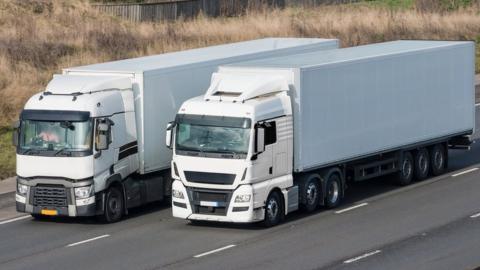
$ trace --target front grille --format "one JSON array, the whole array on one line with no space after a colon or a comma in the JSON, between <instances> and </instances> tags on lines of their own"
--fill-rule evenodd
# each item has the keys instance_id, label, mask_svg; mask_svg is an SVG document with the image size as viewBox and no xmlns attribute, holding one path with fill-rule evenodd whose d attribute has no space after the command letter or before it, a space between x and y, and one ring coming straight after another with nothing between
<instances>
[{"instance_id":1,"label":"front grille","mask_svg":"<svg viewBox=\"0 0 480 270\"><path fill-rule=\"evenodd\" d=\"M226 211L226 207L213 207L197 206L196 209L197 211L195 212L199 214L214 215L220 215L224 216L227 214Z\"/></svg>"},{"instance_id":2,"label":"front grille","mask_svg":"<svg viewBox=\"0 0 480 270\"><path fill-rule=\"evenodd\" d=\"M33 205L43 207L64 207L68 206L67 195L67 191L65 187L59 186L35 186L33 192Z\"/></svg>"},{"instance_id":3,"label":"front grille","mask_svg":"<svg viewBox=\"0 0 480 270\"><path fill-rule=\"evenodd\" d=\"M187 188L187 193L191 202L193 213L201 214L216 215L220 215L225 216L227 213L227 211L233 191L225 191L225 190L213 192L200 189ZM211 206L201 205L202 202L212 202L217 204L217 206Z\"/></svg>"},{"instance_id":4,"label":"front grille","mask_svg":"<svg viewBox=\"0 0 480 270\"><path fill-rule=\"evenodd\" d=\"M202 201L224 202L227 202L228 193L217 193L201 192L197 192L193 194L196 194L197 198L194 198L195 200Z\"/></svg>"},{"instance_id":5,"label":"front grille","mask_svg":"<svg viewBox=\"0 0 480 270\"><path fill-rule=\"evenodd\" d=\"M214 173L203 172L189 171L184 171L185 177L187 181L191 182L202 183L211 184L228 185L232 185L236 177L236 174Z\"/></svg>"},{"instance_id":6,"label":"front grille","mask_svg":"<svg viewBox=\"0 0 480 270\"><path fill-rule=\"evenodd\" d=\"M54 198L38 197L34 197L34 204L35 206L52 207L66 207L67 205L67 199L61 198Z\"/></svg>"},{"instance_id":7,"label":"front grille","mask_svg":"<svg viewBox=\"0 0 480 270\"><path fill-rule=\"evenodd\" d=\"M34 193L35 197L65 197L66 199L66 191L64 187L53 187L37 186L36 188L35 186L35 191Z\"/></svg>"}]
</instances>

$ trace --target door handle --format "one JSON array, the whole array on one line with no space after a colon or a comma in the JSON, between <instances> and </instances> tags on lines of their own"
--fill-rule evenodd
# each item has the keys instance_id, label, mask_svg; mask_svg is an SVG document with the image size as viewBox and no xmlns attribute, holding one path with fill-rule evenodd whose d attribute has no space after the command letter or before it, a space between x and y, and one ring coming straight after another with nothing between
<instances>
[{"instance_id":1,"label":"door handle","mask_svg":"<svg viewBox=\"0 0 480 270\"><path fill-rule=\"evenodd\" d=\"M273 167L270 167L269 170L269 174L273 174Z\"/></svg>"}]
</instances>

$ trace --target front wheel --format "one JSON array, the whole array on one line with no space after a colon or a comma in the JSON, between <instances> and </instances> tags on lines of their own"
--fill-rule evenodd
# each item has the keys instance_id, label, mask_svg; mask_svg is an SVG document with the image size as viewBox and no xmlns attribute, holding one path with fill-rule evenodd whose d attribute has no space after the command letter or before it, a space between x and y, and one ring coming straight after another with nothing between
<instances>
[{"instance_id":1,"label":"front wheel","mask_svg":"<svg viewBox=\"0 0 480 270\"><path fill-rule=\"evenodd\" d=\"M265 207L265 215L264 219L263 224L266 227L271 227L276 225L280 223L284 214L282 201L280 196L278 192L274 191L268 196Z\"/></svg>"},{"instance_id":2,"label":"front wheel","mask_svg":"<svg viewBox=\"0 0 480 270\"><path fill-rule=\"evenodd\" d=\"M124 201L122 193L119 187L114 186L109 188L105 196L105 208L104 213L101 217L102 221L109 223L113 223L119 221L123 217L124 205Z\"/></svg>"}]
</instances>

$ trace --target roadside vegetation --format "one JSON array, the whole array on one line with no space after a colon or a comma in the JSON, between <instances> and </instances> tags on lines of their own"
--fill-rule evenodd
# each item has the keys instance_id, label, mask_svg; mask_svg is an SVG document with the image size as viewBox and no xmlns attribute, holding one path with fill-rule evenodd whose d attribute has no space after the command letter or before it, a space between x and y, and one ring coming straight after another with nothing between
<instances>
[{"instance_id":1,"label":"roadside vegetation","mask_svg":"<svg viewBox=\"0 0 480 270\"><path fill-rule=\"evenodd\" d=\"M474 40L480 45L480 0L387 0L365 1L353 4L272 10L268 9L249 11L244 16L221 18L208 18L201 16L193 20L157 23L148 22L136 24L117 18L97 13L90 5L89 0L0 0L0 128L0 160L0 179L14 174L14 153L10 143L11 129L7 128L17 116L29 96L42 90L51 78L52 74L60 72L63 67L80 65L161 53L211 45L270 36L285 36L339 38L343 47L399 39L427 39ZM477 63L480 63L480 49L477 45Z\"/></svg>"}]
</instances>

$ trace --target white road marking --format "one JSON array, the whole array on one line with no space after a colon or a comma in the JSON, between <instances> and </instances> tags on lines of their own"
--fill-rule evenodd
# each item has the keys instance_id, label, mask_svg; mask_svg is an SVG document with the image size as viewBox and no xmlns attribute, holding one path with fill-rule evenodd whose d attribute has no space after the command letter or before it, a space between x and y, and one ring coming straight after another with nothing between
<instances>
[{"instance_id":1,"label":"white road marking","mask_svg":"<svg viewBox=\"0 0 480 270\"><path fill-rule=\"evenodd\" d=\"M476 213L478 214L475 214L469 217L472 218L476 218L480 217L480 213Z\"/></svg>"},{"instance_id":2,"label":"white road marking","mask_svg":"<svg viewBox=\"0 0 480 270\"><path fill-rule=\"evenodd\" d=\"M452 175L452 177L456 177L462 175L473 172L478 170L480 168L474 167L476 168L469 169L462 172L457 173Z\"/></svg>"},{"instance_id":3,"label":"white road marking","mask_svg":"<svg viewBox=\"0 0 480 270\"><path fill-rule=\"evenodd\" d=\"M198 258L208 255L225 250L231 248L235 247L237 245L232 244L230 245L229 245L213 250L203 253L193 256L194 258Z\"/></svg>"},{"instance_id":4,"label":"white road marking","mask_svg":"<svg viewBox=\"0 0 480 270\"><path fill-rule=\"evenodd\" d=\"M96 237L81 241L67 245L67 247L71 247L75 246L89 242L94 241L99 239L109 237L110 235L108 234L104 234L106 235L103 235Z\"/></svg>"},{"instance_id":5,"label":"white road marking","mask_svg":"<svg viewBox=\"0 0 480 270\"><path fill-rule=\"evenodd\" d=\"M336 211L336 212L334 213L339 214L349 211L354 210L354 209L368 205L368 203L362 203L351 207Z\"/></svg>"},{"instance_id":6,"label":"white road marking","mask_svg":"<svg viewBox=\"0 0 480 270\"><path fill-rule=\"evenodd\" d=\"M351 259L345 260L347 261L344 261L345 264L349 264L360 260L374 255L382 252L380 251L382 250L375 250L375 251L367 253Z\"/></svg>"},{"instance_id":7,"label":"white road marking","mask_svg":"<svg viewBox=\"0 0 480 270\"><path fill-rule=\"evenodd\" d=\"M24 215L26 216L22 216L15 218L11 219L2 221L0 221L0 225L1 225L13 222L20 220L27 219L27 218L31 218L31 216L29 215Z\"/></svg>"}]
</instances>

